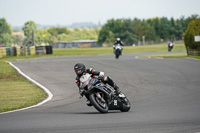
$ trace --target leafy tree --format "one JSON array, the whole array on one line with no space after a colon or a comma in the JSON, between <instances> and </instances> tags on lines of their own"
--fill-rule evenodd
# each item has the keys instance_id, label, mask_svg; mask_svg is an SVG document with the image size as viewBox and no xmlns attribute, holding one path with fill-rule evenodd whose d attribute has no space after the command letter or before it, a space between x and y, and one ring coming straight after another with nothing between
<instances>
[{"instance_id":1,"label":"leafy tree","mask_svg":"<svg viewBox=\"0 0 200 133\"><path fill-rule=\"evenodd\" d=\"M13 42L13 43L18 45L22 45L24 39L23 36L19 35L14 35L12 36Z\"/></svg>"},{"instance_id":2,"label":"leafy tree","mask_svg":"<svg viewBox=\"0 0 200 133\"><path fill-rule=\"evenodd\" d=\"M156 17L156 18L147 19L147 23L154 29L155 34L155 38L150 39L153 40L160 40L160 34L159 36L160 32L159 34L160 30L160 25L161 21L160 23L160 18Z\"/></svg>"},{"instance_id":3,"label":"leafy tree","mask_svg":"<svg viewBox=\"0 0 200 133\"><path fill-rule=\"evenodd\" d=\"M36 45L34 44L35 42L35 38L36 37L32 38L32 35L35 35L37 27L34 21L27 21L22 28L23 32L24 30L24 34L26 37L24 40L23 45Z\"/></svg>"},{"instance_id":4,"label":"leafy tree","mask_svg":"<svg viewBox=\"0 0 200 133\"><path fill-rule=\"evenodd\" d=\"M4 44L6 46L10 46L12 42L12 37L11 32L12 34L11 26L7 23L5 18L1 18L0 21L0 44Z\"/></svg>"},{"instance_id":5,"label":"leafy tree","mask_svg":"<svg viewBox=\"0 0 200 133\"><path fill-rule=\"evenodd\" d=\"M63 40L63 36L61 40L60 35L63 34L67 34L65 35L70 34L70 30L69 30L65 27L52 27L48 29L48 31L53 39L49 42L53 43L58 42Z\"/></svg>"},{"instance_id":6,"label":"leafy tree","mask_svg":"<svg viewBox=\"0 0 200 133\"><path fill-rule=\"evenodd\" d=\"M64 34L59 34L58 37L60 42L71 41L73 40L71 35L70 34L66 34L62 33Z\"/></svg>"},{"instance_id":7,"label":"leafy tree","mask_svg":"<svg viewBox=\"0 0 200 133\"><path fill-rule=\"evenodd\" d=\"M193 49L197 49L200 48L200 42L195 42L194 37L195 36L200 35L200 19L196 19L196 20L191 21L188 26L185 33L184 38L185 46Z\"/></svg>"},{"instance_id":8,"label":"leafy tree","mask_svg":"<svg viewBox=\"0 0 200 133\"><path fill-rule=\"evenodd\" d=\"M99 44L103 44L106 40L108 36L110 31L109 30L108 26L106 25L104 25L100 31L99 35L98 36L98 42Z\"/></svg>"},{"instance_id":9,"label":"leafy tree","mask_svg":"<svg viewBox=\"0 0 200 133\"><path fill-rule=\"evenodd\" d=\"M60 34L64 34L62 33L67 34L69 34L71 32L65 27L53 27L49 29L48 30L48 31L51 35L56 37Z\"/></svg>"},{"instance_id":10,"label":"leafy tree","mask_svg":"<svg viewBox=\"0 0 200 133\"><path fill-rule=\"evenodd\" d=\"M160 19L160 24L159 22L160 25L158 34L161 36L159 37L165 40L167 40L171 37L169 37L169 32L168 32L170 25L170 24L167 18L165 17L164 17Z\"/></svg>"},{"instance_id":11,"label":"leafy tree","mask_svg":"<svg viewBox=\"0 0 200 133\"><path fill-rule=\"evenodd\" d=\"M98 43L102 43L106 41L106 39L108 44L108 40L107 37L111 35L110 33L112 32L114 34L115 38L120 37L121 34L123 30L123 21L120 19L116 19L118 20L110 19L112 20L108 20L107 22L102 28L99 34L98 39ZM111 43L110 41L109 43Z\"/></svg>"},{"instance_id":12,"label":"leafy tree","mask_svg":"<svg viewBox=\"0 0 200 133\"><path fill-rule=\"evenodd\" d=\"M146 40L156 40L156 33L154 28L149 24L145 21L143 22L144 32L145 33L143 33L145 37Z\"/></svg>"},{"instance_id":13,"label":"leafy tree","mask_svg":"<svg viewBox=\"0 0 200 133\"><path fill-rule=\"evenodd\" d=\"M35 35L35 39L38 46L39 45L43 43L47 43L45 44L52 42L53 37L52 39L51 36L49 32L45 29L40 29L38 30L37 31Z\"/></svg>"},{"instance_id":14,"label":"leafy tree","mask_svg":"<svg viewBox=\"0 0 200 133\"><path fill-rule=\"evenodd\" d=\"M108 43L115 42L113 41L114 39L112 38L116 38L119 37L124 41L125 45L131 45L139 40L141 40L144 35L147 39L150 39L155 38L155 31L153 27L144 20L142 21L136 18L134 20L128 19L115 19L117 20L112 19L107 21L107 22L102 28L99 34L98 42L100 43L104 43L104 42ZM112 37L111 38L111 39L108 38Z\"/></svg>"},{"instance_id":15,"label":"leafy tree","mask_svg":"<svg viewBox=\"0 0 200 133\"><path fill-rule=\"evenodd\" d=\"M31 36L33 31L36 31L37 27L34 21L27 21L24 25L22 29L24 31L24 35L27 37Z\"/></svg>"},{"instance_id":16,"label":"leafy tree","mask_svg":"<svg viewBox=\"0 0 200 133\"><path fill-rule=\"evenodd\" d=\"M190 22L199 18L200 18L200 16L196 14L194 14L185 19L184 24L185 29L183 30L185 31Z\"/></svg>"},{"instance_id":17,"label":"leafy tree","mask_svg":"<svg viewBox=\"0 0 200 133\"><path fill-rule=\"evenodd\" d=\"M175 37L175 21L173 17L169 20L168 24L169 22L168 27L169 29L168 30L169 34L169 38L174 39Z\"/></svg>"},{"instance_id":18,"label":"leafy tree","mask_svg":"<svg viewBox=\"0 0 200 133\"><path fill-rule=\"evenodd\" d=\"M132 33L128 31L126 31L121 34L121 38L126 45L131 45L136 42L137 42L138 38L138 36L137 35Z\"/></svg>"},{"instance_id":19,"label":"leafy tree","mask_svg":"<svg viewBox=\"0 0 200 133\"><path fill-rule=\"evenodd\" d=\"M182 40L183 35L184 31L184 26L182 20L178 19L175 21L175 28L174 26L175 32L174 30L175 38L178 40Z\"/></svg>"},{"instance_id":20,"label":"leafy tree","mask_svg":"<svg viewBox=\"0 0 200 133\"><path fill-rule=\"evenodd\" d=\"M47 30L50 34L51 38L54 38L52 39L51 39L50 43L63 42L67 41L82 40L95 40L99 37L98 36L100 29L98 28L81 28L69 29L65 27L52 27Z\"/></svg>"},{"instance_id":21,"label":"leafy tree","mask_svg":"<svg viewBox=\"0 0 200 133\"><path fill-rule=\"evenodd\" d=\"M110 47L111 45L115 40L115 36L113 32L111 31L109 31L108 34L107 39L106 37L105 43L109 45Z\"/></svg>"},{"instance_id":22,"label":"leafy tree","mask_svg":"<svg viewBox=\"0 0 200 133\"><path fill-rule=\"evenodd\" d=\"M160 42L161 40L166 41L170 39L181 40L189 22L200 17L199 15L191 15L190 17L186 18L182 16L180 19L176 19L172 18L169 19L165 17L159 18L158 17L145 20L137 19L139 18L134 18L133 20L129 19L112 19L107 21L105 25L103 25L103 26L99 33L98 40L99 44L101 44L105 42L107 43L112 41L113 40L108 38L111 37L119 37L124 41L126 45L131 45L131 44L142 40L143 36L145 36L145 41L152 41L154 40Z\"/></svg>"},{"instance_id":23,"label":"leafy tree","mask_svg":"<svg viewBox=\"0 0 200 133\"><path fill-rule=\"evenodd\" d=\"M196 19L200 18L200 16L196 14L192 15L187 18L186 18L183 16L182 16L178 19L175 21L175 37L180 40L181 39L182 39L184 32L185 32L188 25L191 21Z\"/></svg>"},{"instance_id":24,"label":"leafy tree","mask_svg":"<svg viewBox=\"0 0 200 133\"><path fill-rule=\"evenodd\" d=\"M122 33L117 33L117 37L118 35L123 41L126 45L130 45L134 43L138 40L138 36L135 34L134 27L135 29L133 21L130 19L125 19L121 22L123 22L123 27L121 28L123 28L121 32Z\"/></svg>"}]
</instances>

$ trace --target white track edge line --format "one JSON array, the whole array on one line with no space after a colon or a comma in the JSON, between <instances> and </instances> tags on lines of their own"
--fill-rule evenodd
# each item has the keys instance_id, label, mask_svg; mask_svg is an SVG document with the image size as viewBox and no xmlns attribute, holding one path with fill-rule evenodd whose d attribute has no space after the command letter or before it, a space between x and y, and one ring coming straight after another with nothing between
<instances>
[{"instance_id":1,"label":"white track edge line","mask_svg":"<svg viewBox=\"0 0 200 133\"><path fill-rule=\"evenodd\" d=\"M37 107L49 101L53 98L53 94L45 87L31 78L25 74L17 67L10 62L8 62L11 66L15 68L19 73L20 74L26 78L26 79L35 84L42 89L48 94L48 97L41 102L35 105L28 107L15 110L4 112L0 113L1 114L12 113L13 112L20 111L32 108Z\"/></svg>"}]
</instances>

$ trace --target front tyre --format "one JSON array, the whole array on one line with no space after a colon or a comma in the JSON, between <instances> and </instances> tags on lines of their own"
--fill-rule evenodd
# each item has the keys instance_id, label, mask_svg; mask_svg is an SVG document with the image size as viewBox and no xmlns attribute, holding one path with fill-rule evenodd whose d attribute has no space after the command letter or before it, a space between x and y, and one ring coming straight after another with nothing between
<instances>
[{"instance_id":1,"label":"front tyre","mask_svg":"<svg viewBox=\"0 0 200 133\"><path fill-rule=\"evenodd\" d=\"M100 96L99 92L93 92L89 97L90 101L97 110L101 113L107 113L108 111L108 106L107 102L103 99L103 97L100 98Z\"/></svg>"},{"instance_id":2,"label":"front tyre","mask_svg":"<svg viewBox=\"0 0 200 133\"><path fill-rule=\"evenodd\" d=\"M117 49L116 51L115 58L118 59L120 54L119 50Z\"/></svg>"},{"instance_id":3,"label":"front tyre","mask_svg":"<svg viewBox=\"0 0 200 133\"><path fill-rule=\"evenodd\" d=\"M131 105L128 99L127 98L124 98L123 102L122 100L122 106L120 107L120 111L123 112L128 112L130 110L131 106Z\"/></svg>"}]
</instances>

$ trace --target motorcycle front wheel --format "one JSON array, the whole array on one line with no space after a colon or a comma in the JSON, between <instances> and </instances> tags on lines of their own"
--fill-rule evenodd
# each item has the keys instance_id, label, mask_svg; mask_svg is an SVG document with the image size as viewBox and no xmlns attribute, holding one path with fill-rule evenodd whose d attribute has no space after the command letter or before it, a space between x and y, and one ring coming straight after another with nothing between
<instances>
[{"instance_id":1,"label":"motorcycle front wheel","mask_svg":"<svg viewBox=\"0 0 200 133\"><path fill-rule=\"evenodd\" d=\"M115 58L118 59L120 54L119 50L116 50Z\"/></svg>"},{"instance_id":2,"label":"motorcycle front wheel","mask_svg":"<svg viewBox=\"0 0 200 133\"><path fill-rule=\"evenodd\" d=\"M108 105L104 98L104 96L103 98L101 94L100 93L102 92L95 92L91 93L91 95L89 97L90 101L97 110L101 113L107 113L108 111Z\"/></svg>"}]
</instances>

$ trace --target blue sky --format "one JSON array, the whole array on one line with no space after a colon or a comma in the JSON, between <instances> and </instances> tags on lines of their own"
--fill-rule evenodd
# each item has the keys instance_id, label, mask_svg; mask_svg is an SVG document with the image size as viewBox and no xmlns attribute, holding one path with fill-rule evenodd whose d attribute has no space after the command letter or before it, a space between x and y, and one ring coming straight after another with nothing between
<instances>
[{"instance_id":1,"label":"blue sky","mask_svg":"<svg viewBox=\"0 0 200 133\"><path fill-rule=\"evenodd\" d=\"M14 26L22 26L27 21L31 20L38 24L47 25L69 25L73 23L86 22L92 22L98 24L98 22L105 23L109 19L116 18L114 19L121 18L130 18L132 19L136 17L140 19L145 19L155 17L165 17L172 18L170 17L179 18L183 16L187 17L193 14L200 14L200 0L0 0L0 18L6 18L8 23Z\"/></svg>"}]
</instances>

